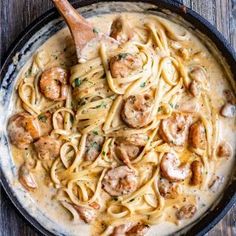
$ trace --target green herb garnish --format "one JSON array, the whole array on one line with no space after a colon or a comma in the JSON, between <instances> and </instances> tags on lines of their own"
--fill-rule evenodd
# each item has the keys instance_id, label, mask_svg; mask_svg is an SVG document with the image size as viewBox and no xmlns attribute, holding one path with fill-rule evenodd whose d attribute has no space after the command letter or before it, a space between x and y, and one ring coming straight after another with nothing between
<instances>
[{"instance_id":1,"label":"green herb garnish","mask_svg":"<svg viewBox=\"0 0 236 236\"><path fill-rule=\"evenodd\" d=\"M106 108L106 103L102 102L101 104L95 107L96 108Z\"/></svg>"},{"instance_id":2,"label":"green herb garnish","mask_svg":"<svg viewBox=\"0 0 236 236\"><path fill-rule=\"evenodd\" d=\"M141 88L142 86L142 88L146 86L146 82L143 82L140 86Z\"/></svg>"},{"instance_id":3,"label":"green herb garnish","mask_svg":"<svg viewBox=\"0 0 236 236\"><path fill-rule=\"evenodd\" d=\"M95 28L93 28L93 32L97 34L99 33L97 29Z\"/></svg>"},{"instance_id":4,"label":"green herb garnish","mask_svg":"<svg viewBox=\"0 0 236 236\"><path fill-rule=\"evenodd\" d=\"M82 81L81 82L80 78L76 78L74 82L75 87L79 87L81 85Z\"/></svg>"},{"instance_id":5,"label":"green herb garnish","mask_svg":"<svg viewBox=\"0 0 236 236\"><path fill-rule=\"evenodd\" d=\"M105 150L104 152L103 150L102 155L105 156L106 154Z\"/></svg>"},{"instance_id":6,"label":"green herb garnish","mask_svg":"<svg viewBox=\"0 0 236 236\"><path fill-rule=\"evenodd\" d=\"M119 60L124 59L130 54L126 53L120 53L118 56Z\"/></svg>"},{"instance_id":7,"label":"green herb garnish","mask_svg":"<svg viewBox=\"0 0 236 236\"><path fill-rule=\"evenodd\" d=\"M98 132L94 130L93 133L94 135L98 135Z\"/></svg>"},{"instance_id":8,"label":"green herb garnish","mask_svg":"<svg viewBox=\"0 0 236 236\"><path fill-rule=\"evenodd\" d=\"M47 121L47 117L43 114L41 114L38 116L38 120L45 123Z\"/></svg>"}]
</instances>

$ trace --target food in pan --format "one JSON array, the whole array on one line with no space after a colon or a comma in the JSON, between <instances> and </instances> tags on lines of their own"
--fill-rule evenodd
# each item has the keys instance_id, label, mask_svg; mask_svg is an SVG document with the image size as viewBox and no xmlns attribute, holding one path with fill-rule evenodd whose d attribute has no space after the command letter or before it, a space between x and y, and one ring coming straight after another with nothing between
<instances>
[{"instance_id":1,"label":"food in pan","mask_svg":"<svg viewBox=\"0 0 236 236\"><path fill-rule=\"evenodd\" d=\"M230 76L198 37L189 30L164 18L150 14L128 13L97 15L89 20L94 27L94 34L105 34L115 40L93 40L84 47L78 64L73 41L67 28L63 29L41 46L34 56L20 72L13 99L15 103L14 112L8 121L8 132L15 162L19 170L19 181L48 216L68 229L72 229L71 235L150 235L171 233L195 220L209 208L217 199L229 177L235 151L235 85ZM85 224L91 231L81 227Z\"/></svg>"}]
</instances>

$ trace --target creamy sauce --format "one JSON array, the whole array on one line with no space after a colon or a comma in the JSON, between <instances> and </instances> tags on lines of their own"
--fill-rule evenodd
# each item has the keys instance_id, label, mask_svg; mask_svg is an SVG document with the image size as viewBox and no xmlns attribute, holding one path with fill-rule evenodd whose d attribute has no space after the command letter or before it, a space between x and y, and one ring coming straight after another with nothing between
<instances>
[{"instance_id":1,"label":"creamy sauce","mask_svg":"<svg viewBox=\"0 0 236 236\"><path fill-rule=\"evenodd\" d=\"M54 197L57 190L53 187L50 179L43 168L40 165L34 174L38 185L38 189L34 190L31 194L32 199L45 215L62 228L67 235L91 235L91 227L81 222L72 222L70 213L63 208ZM162 235L167 235L180 229L199 218L211 205L216 203L220 197L224 188L230 177L235 161L233 157L236 150L229 160L221 159L217 160L215 176L221 176L225 177L215 190L200 190L191 186L187 191L197 196L197 212L191 220L184 220L177 225L172 222L171 217L175 209L170 208L157 225L151 227L147 235ZM223 89L232 89L227 81L227 77L222 67L197 37L193 33L189 32L191 39L183 43L183 47L188 49L192 53L198 55L190 60L189 65L200 63L205 69L207 73L210 87L212 102L216 110L220 110L225 101L223 93ZM38 51L44 50L50 58L47 67L58 65L64 66L68 68L72 65L76 64L76 57L72 39L69 30L66 28L57 33L38 49ZM236 129L234 119L228 119L220 117L220 141L227 141L235 149L236 137L235 133ZM117 17L117 14L109 14L90 18L89 21L100 31L106 34L109 34L111 22ZM123 13L130 25L137 26L148 20L146 15L134 13ZM19 167L24 161L23 152L13 146L11 147L16 166ZM176 31L180 32L185 30L180 26L168 21L167 23ZM21 71L22 75L28 70L28 64ZM15 104L17 109L14 113L21 110L19 104ZM20 187L20 183L16 180L16 185ZM183 159L189 155L186 155Z\"/></svg>"}]
</instances>

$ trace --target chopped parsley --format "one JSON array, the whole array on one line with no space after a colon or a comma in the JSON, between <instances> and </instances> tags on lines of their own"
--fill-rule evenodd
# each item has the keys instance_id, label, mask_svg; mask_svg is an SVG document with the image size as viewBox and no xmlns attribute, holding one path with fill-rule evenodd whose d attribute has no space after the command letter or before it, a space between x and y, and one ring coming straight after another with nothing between
<instances>
[{"instance_id":1,"label":"chopped parsley","mask_svg":"<svg viewBox=\"0 0 236 236\"><path fill-rule=\"evenodd\" d=\"M94 135L98 135L98 131L94 130L93 133Z\"/></svg>"},{"instance_id":2,"label":"chopped parsley","mask_svg":"<svg viewBox=\"0 0 236 236\"><path fill-rule=\"evenodd\" d=\"M105 150L104 152L103 150L102 155L105 156L106 154Z\"/></svg>"},{"instance_id":3,"label":"chopped parsley","mask_svg":"<svg viewBox=\"0 0 236 236\"><path fill-rule=\"evenodd\" d=\"M38 116L38 120L45 123L47 121L47 117L43 114L41 114Z\"/></svg>"},{"instance_id":4,"label":"chopped parsley","mask_svg":"<svg viewBox=\"0 0 236 236\"><path fill-rule=\"evenodd\" d=\"M93 32L97 34L100 32L95 28L93 28Z\"/></svg>"},{"instance_id":5,"label":"chopped parsley","mask_svg":"<svg viewBox=\"0 0 236 236\"><path fill-rule=\"evenodd\" d=\"M81 85L82 81L81 82L80 78L76 78L74 82L75 87L79 87Z\"/></svg>"},{"instance_id":6,"label":"chopped parsley","mask_svg":"<svg viewBox=\"0 0 236 236\"><path fill-rule=\"evenodd\" d=\"M95 107L96 108L106 108L106 103L102 102L101 104Z\"/></svg>"},{"instance_id":7,"label":"chopped parsley","mask_svg":"<svg viewBox=\"0 0 236 236\"><path fill-rule=\"evenodd\" d=\"M139 86L143 88L146 86L146 82L144 82Z\"/></svg>"},{"instance_id":8,"label":"chopped parsley","mask_svg":"<svg viewBox=\"0 0 236 236\"><path fill-rule=\"evenodd\" d=\"M122 53L118 54L118 56L119 60L124 59L130 54L127 53Z\"/></svg>"}]
</instances>

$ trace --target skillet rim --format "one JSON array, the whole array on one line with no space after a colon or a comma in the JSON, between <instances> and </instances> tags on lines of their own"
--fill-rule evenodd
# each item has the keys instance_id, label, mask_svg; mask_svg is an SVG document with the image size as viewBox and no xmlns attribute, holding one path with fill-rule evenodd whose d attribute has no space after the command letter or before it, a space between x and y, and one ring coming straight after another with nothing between
<instances>
[{"instance_id":1,"label":"skillet rim","mask_svg":"<svg viewBox=\"0 0 236 236\"><path fill-rule=\"evenodd\" d=\"M195 28L200 30L204 34L213 42L224 57L232 72L236 82L236 53L230 44L218 30L208 21L200 15L191 9L186 7L179 2L174 2L171 0L160 0L157 2L154 0L120 0L116 2L139 2L150 3L158 6L159 10L168 9L179 15L192 24ZM209 210L201 217L197 221L197 223L193 223L187 226L188 230L184 233L180 232L185 230L183 229L173 234L182 235L203 235L215 226L226 214L236 202L236 169L231 173L234 177L231 183L225 188L223 196L219 202L214 208L213 210ZM52 8L47 11L37 18L29 25L23 31L11 45L3 57L3 62L0 74L1 81L0 82L0 89L1 89L2 81L8 69L8 66L12 63L12 59L16 52L23 47L26 41L30 38L40 29L52 20L57 18L60 16L56 9ZM38 231L45 235L54 235L46 229L22 207L8 184L7 180L3 174L1 174L1 185L13 204L28 222ZM94 3L105 2L109 3L109 0L78 0L71 5L77 8L90 5ZM0 165L1 173L3 173L1 167Z\"/></svg>"}]
</instances>

